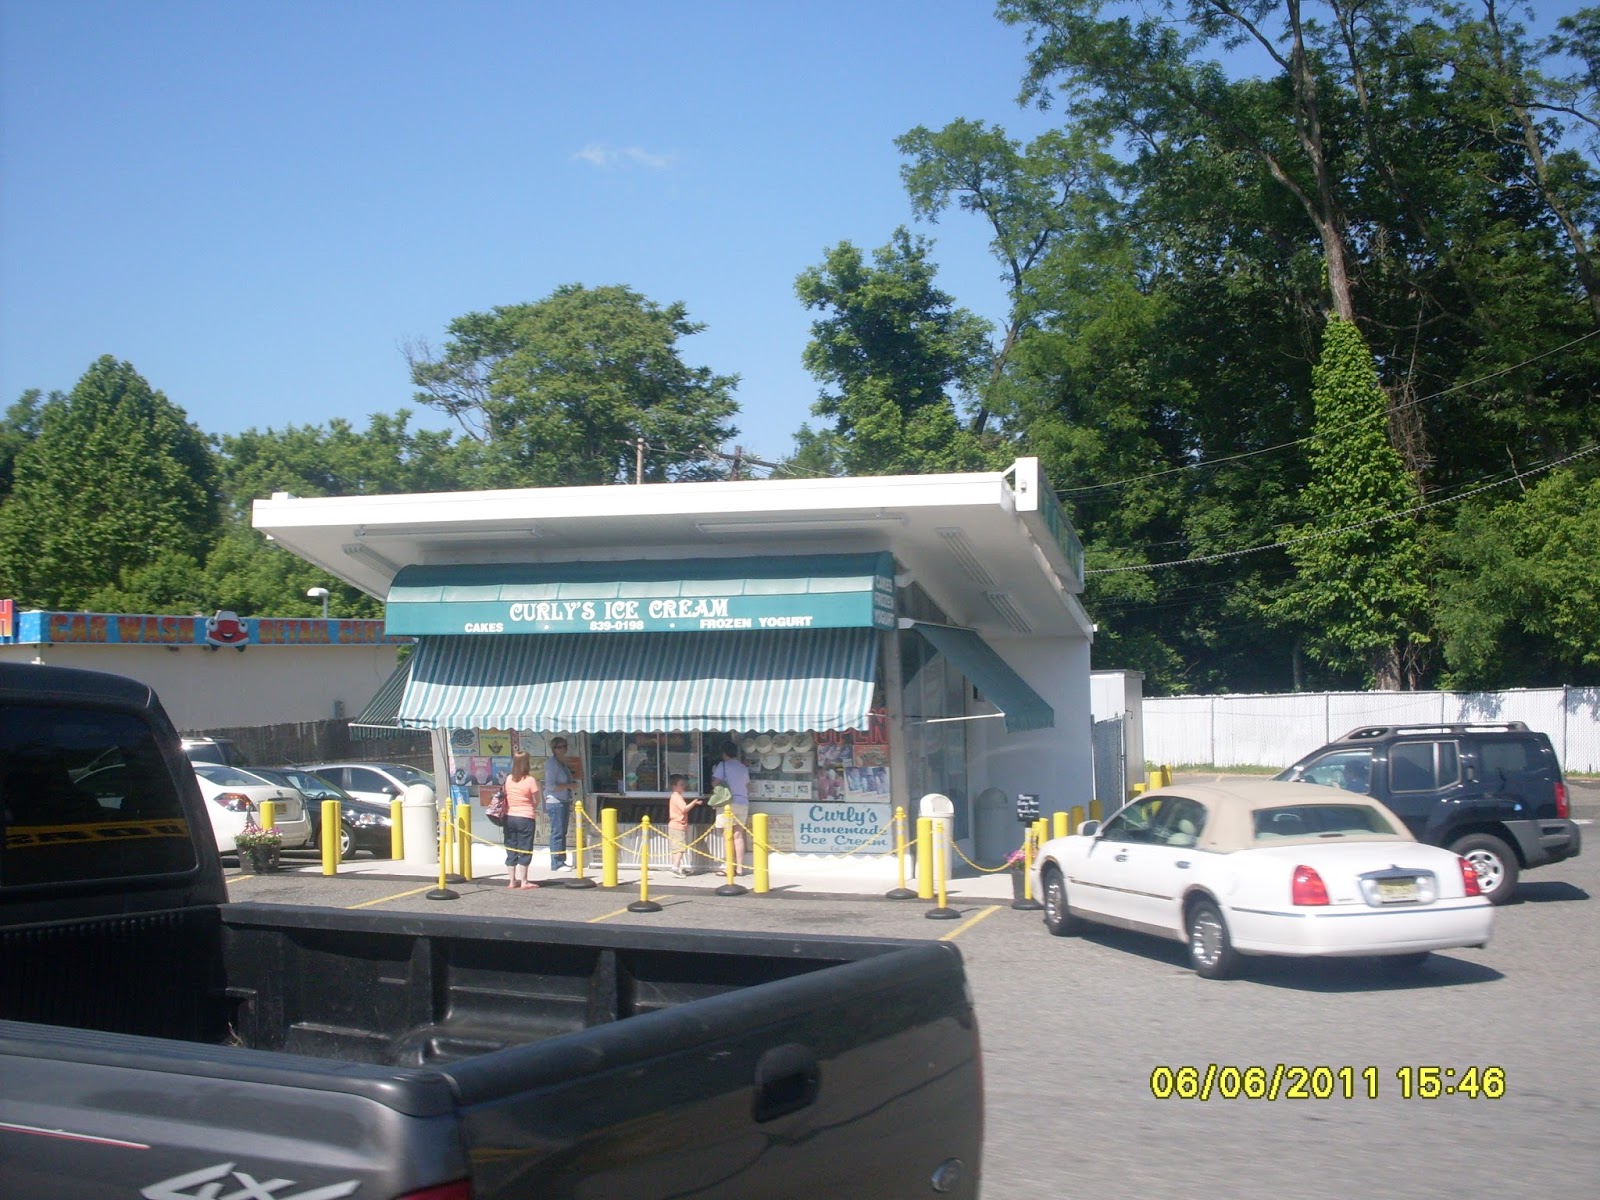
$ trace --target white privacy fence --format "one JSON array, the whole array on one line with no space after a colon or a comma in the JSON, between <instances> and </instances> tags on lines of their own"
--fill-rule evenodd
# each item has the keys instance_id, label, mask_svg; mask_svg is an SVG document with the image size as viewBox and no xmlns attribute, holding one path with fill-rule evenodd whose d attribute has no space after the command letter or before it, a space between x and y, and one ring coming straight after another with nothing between
<instances>
[{"instance_id":1,"label":"white privacy fence","mask_svg":"<svg viewBox=\"0 0 1600 1200\"><path fill-rule=\"evenodd\" d=\"M1354 728L1368 725L1520 721L1550 737L1565 771L1600 772L1600 688L1567 687L1496 692L1354 692L1230 695L1142 699L1145 759L1155 764L1283 767Z\"/></svg>"}]
</instances>

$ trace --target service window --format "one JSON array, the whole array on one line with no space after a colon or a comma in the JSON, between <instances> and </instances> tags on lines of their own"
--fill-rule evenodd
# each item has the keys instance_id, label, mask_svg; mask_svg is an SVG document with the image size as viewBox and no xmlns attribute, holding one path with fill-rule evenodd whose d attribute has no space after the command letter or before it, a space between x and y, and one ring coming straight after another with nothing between
<instances>
[{"instance_id":1,"label":"service window","mask_svg":"<svg viewBox=\"0 0 1600 1200\"><path fill-rule=\"evenodd\" d=\"M0 708L0 886L144 876L194 869L198 860L180 797L150 727L138 715L30 703Z\"/></svg>"},{"instance_id":2,"label":"service window","mask_svg":"<svg viewBox=\"0 0 1600 1200\"><path fill-rule=\"evenodd\" d=\"M1460 777L1458 748L1454 740L1398 742L1390 748L1389 757L1390 788L1393 793L1433 791L1456 783Z\"/></svg>"}]
</instances>

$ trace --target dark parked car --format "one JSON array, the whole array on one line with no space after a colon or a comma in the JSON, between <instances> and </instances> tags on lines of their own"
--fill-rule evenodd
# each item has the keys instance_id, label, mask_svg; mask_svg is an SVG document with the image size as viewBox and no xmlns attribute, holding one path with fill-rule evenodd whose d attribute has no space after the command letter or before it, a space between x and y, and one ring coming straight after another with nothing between
<instances>
[{"instance_id":1,"label":"dark parked car","mask_svg":"<svg viewBox=\"0 0 1600 1200\"><path fill-rule=\"evenodd\" d=\"M1518 721L1505 723L1374 726L1357 728L1304 758L1274 778L1322 784L1373 796L1397 813L1418 840L1447 848L1475 866L1483 893L1495 904L1505 904L1513 897L1521 870L1561 862L1580 853L1582 835L1570 815L1565 783L1550 738Z\"/></svg>"},{"instance_id":2,"label":"dark parked car","mask_svg":"<svg viewBox=\"0 0 1600 1200\"><path fill-rule=\"evenodd\" d=\"M389 806L355 798L334 783L302 767L285 766L273 768L253 768L254 773L295 788L306 798L306 809L312 825L308 848L319 849L322 829L321 806L325 800L337 800L341 806L341 859L349 859L359 850L369 850L376 858L390 858L392 853L392 820Z\"/></svg>"}]
</instances>

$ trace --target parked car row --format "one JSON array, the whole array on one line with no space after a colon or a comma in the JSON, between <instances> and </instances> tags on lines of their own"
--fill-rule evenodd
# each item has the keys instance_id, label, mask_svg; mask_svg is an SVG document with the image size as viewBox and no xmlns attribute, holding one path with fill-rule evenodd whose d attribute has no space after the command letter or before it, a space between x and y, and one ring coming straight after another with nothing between
<instances>
[{"instance_id":1,"label":"parked car row","mask_svg":"<svg viewBox=\"0 0 1600 1200\"><path fill-rule=\"evenodd\" d=\"M1512 900L1522 870L1562 861L1580 853L1582 835L1570 816L1562 772L1547 736L1514 723L1361 727L1307 756L1273 779L1175 785L1138 795L1104 822L1087 821L1073 834L1043 843L1033 869L1049 933L1073 935L1091 923L1125 928L1186 943L1192 967L1205 978L1225 978L1249 955L1372 956L1390 966L1417 967L1435 950L1484 946L1493 932L1493 906Z\"/></svg>"},{"instance_id":2,"label":"parked car row","mask_svg":"<svg viewBox=\"0 0 1600 1200\"><path fill-rule=\"evenodd\" d=\"M335 799L340 805L340 857L347 860L363 849L382 859L391 855L392 819L390 803L414 782L433 787L432 775L404 764L338 763L261 767L234 765L243 761L234 746L223 739L195 737L182 741L205 799L217 847L225 856L236 853L234 839L249 824L258 822L262 804L271 801L275 808L274 824L282 836L284 849L319 849L322 831L322 803Z\"/></svg>"}]
</instances>

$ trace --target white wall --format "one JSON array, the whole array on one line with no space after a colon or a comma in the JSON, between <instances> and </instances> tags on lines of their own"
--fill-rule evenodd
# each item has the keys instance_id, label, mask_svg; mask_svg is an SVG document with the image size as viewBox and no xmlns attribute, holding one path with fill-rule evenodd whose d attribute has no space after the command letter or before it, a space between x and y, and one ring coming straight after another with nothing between
<instances>
[{"instance_id":1,"label":"white wall","mask_svg":"<svg viewBox=\"0 0 1600 1200\"><path fill-rule=\"evenodd\" d=\"M1283 767L1356 727L1381 724L1521 721L1550 737L1565 770L1600 772L1600 688L1569 687L1480 693L1418 692L1297 693L1151 698L1144 699L1144 732L1147 761L1166 765L1263 766Z\"/></svg>"},{"instance_id":2,"label":"white wall","mask_svg":"<svg viewBox=\"0 0 1600 1200\"><path fill-rule=\"evenodd\" d=\"M991 646L1054 710L1054 728L1007 735L1002 719L972 722L969 794L974 796L988 786L1002 789L1014 805L1017 792L1038 792L1043 815L1089 804L1093 794L1093 782L1089 678L1090 644L1083 638L1004 638L985 636Z\"/></svg>"},{"instance_id":3,"label":"white wall","mask_svg":"<svg viewBox=\"0 0 1600 1200\"><path fill-rule=\"evenodd\" d=\"M333 719L340 703L343 717L354 717L395 669L398 649L392 645L249 646L243 650L186 645L176 648L145 645L85 645L60 643L0 646L0 661L31 662L41 658L48 665L105 671L130 677L152 686L179 730L249 727Z\"/></svg>"}]
</instances>

